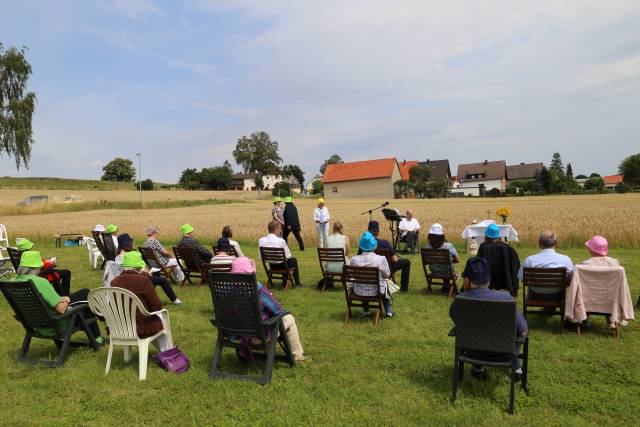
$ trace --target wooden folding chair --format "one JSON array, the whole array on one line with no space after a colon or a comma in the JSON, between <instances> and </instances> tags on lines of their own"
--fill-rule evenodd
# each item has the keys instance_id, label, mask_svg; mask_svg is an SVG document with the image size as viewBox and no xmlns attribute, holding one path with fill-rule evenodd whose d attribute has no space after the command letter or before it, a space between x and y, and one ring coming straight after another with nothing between
<instances>
[{"instance_id":1,"label":"wooden folding chair","mask_svg":"<svg viewBox=\"0 0 640 427\"><path fill-rule=\"evenodd\" d=\"M395 273L393 269L392 262L393 264L391 253L388 249L378 248L376 248L374 252L378 255L383 256L387 259L388 264L390 272L390 279L395 283L397 283L395 277Z\"/></svg>"},{"instance_id":2,"label":"wooden folding chair","mask_svg":"<svg viewBox=\"0 0 640 427\"><path fill-rule=\"evenodd\" d=\"M384 306L379 289L380 284L379 269L376 267L368 267L344 265L343 270L343 276L346 302L347 304L347 311L345 319L345 326L352 316L352 307L360 307L364 309L373 308L377 311L374 320L374 325L377 325L383 313ZM371 296L364 296L355 294L354 287L357 284L360 289L365 288Z\"/></svg>"},{"instance_id":3,"label":"wooden folding chair","mask_svg":"<svg viewBox=\"0 0 640 427\"><path fill-rule=\"evenodd\" d=\"M433 293L431 285L440 285L444 287L450 284L449 298L458 293L457 282L459 275L454 272L449 251L444 249L432 249L422 248L420 252L421 253L422 267L427 283L427 293Z\"/></svg>"},{"instance_id":4,"label":"wooden folding chair","mask_svg":"<svg viewBox=\"0 0 640 427\"><path fill-rule=\"evenodd\" d=\"M289 267L284 248L260 247L260 254L264 269L268 279L268 287L273 287L273 281L274 277L286 283L284 289L286 292L294 281L293 272L294 268Z\"/></svg>"},{"instance_id":5,"label":"wooden folding chair","mask_svg":"<svg viewBox=\"0 0 640 427\"><path fill-rule=\"evenodd\" d=\"M165 277L173 283L176 283L173 277L172 269L162 265L162 264L158 255L154 249L146 247L138 247L138 249L141 254L143 259L147 265L151 269L159 269L158 274Z\"/></svg>"},{"instance_id":6,"label":"wooden folding chair","mask_svg":"<svg viewBox=\"0 0 640 427\"><path fill-rule=\"evenodd\" d=\"M343 248L318 248L318 257L323 278L322 294L324 292L330 279L338 278L344 285L342 268L346 262L345 256ZM326 268L340 265L340 271L328 271Z\"/></svg>"},{"instance_id":7,"label":"wooden folding chair","mask_svg":"<svg viewBox=\"0 0 640 427\"><path fill-rule=\"evenodd\" d=\"M202 263L201 266L202 270L207 272L229 272L231 271L232 263L230 262L228 263L221 264L207 263Z\"/></svg>"},{"instance_id":8,"label":"wooden folding chair","mask_svg":"<svg viewBox=\"0 0 640 427\"><path fill-rule=\"evenodd\" d=\"M99 347L89 325L96 322L95 318L87 319L82 312L88 308L88 304L76 304L63 314L52 314L52 310L45 301L31 280L24 282L0 282L0 289L11 306L15 314L15 318L20 322L25 330L25 335L21 349L18 356L18 362L26 362L32 364L40 364L49 367L62 367L71 346L81 346L86 344L72 342L71 337L75 332L84 331L92 348L97 351ZM52 340L58 349L57 357L53 360L28 358L27 354L29 350L32 338ZM43 334L41 329L52 329L52 334ZM67 328L61 327L66 323Z\"/></svg>"},{"instance_id":9,"label":"wooden folding chair","mask_svg":"<svg viewBox=\"0 0 640 427\"><path fill-rule=\"evenodd\" d=\"M528 314L554 316L552 315L559 315L561 319L560 326L561 335L564 333L565 305L566 290L569 284L567 277L567 272L565 268L523 268L523 314L526 319ZM527 291L527 287L558 289L560 297L556 300L533 297L530 298ZM540 308L542 310L531 310L530 307ZM529 289L531 291L535 293L535 290Z\"/></svg>"},{"instance_id":10,"label":"wooden folding chair","mask_svg":"<svg viewBox=\"0 0 640 427\"><path fill-rule=\"evenodd\" d=\"M237 257L238 256L236 250L234 246L231 246L231 249L228 255ZM220 251L216 246L212 246L213 254L217 256Z\"/></svg>"},{"instance_id":11,"label":"wooden folding chair","mask_svg":"<svg viewBox=\"0 0 640 427\"><path fill-rule=\"evenodd\" d=\"M277 343L282 349L285 355L279 357L287 361L290 367L294 367L295 363L289 342L283 325L282 317L289 313L284 312L262 321L257 282L255 273L248 274L224 273L209 271L207 278L211 293L214 312L214 316L211 320L212 325L217 329L218 334L215 347L215 352L210 371L210 379L230 378L257 382L262 385L269 383L272 377L272 372L276 355ZM241 348L246 345L250 345L252 353L257 350L267 355L266 365L262 376L234 374L220 371L222 353L224 348L234 348L238 355Z\"/></svg>"},{"instance_id":12,"label":"wooden folding chair","mask_svg":"<svg viewBox=\"0 0 640 427\"><path fill-rule=\"evenodd\" d=\"M197 252L194 248L186 246L174 246L173 251L177 262L184 274L184 278L180 287L184 287L187 281L192 285L191 277L198 278L200 279L198 286L202 285L206 280L207 271L202 269L202 264L199 260Z\"/></svg>"}]
</instances>

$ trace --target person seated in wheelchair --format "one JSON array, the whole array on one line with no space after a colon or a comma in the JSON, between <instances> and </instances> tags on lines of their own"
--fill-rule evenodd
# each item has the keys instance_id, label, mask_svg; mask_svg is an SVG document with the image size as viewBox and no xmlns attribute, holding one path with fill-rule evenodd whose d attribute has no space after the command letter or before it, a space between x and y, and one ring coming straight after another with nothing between
<instances>
[{"instance_id":1,"label":"person seated in wheelchair","mask_svg":"<svg viewBox=\"0 0 640 427\"><path fill-rule=\"evenodd\" d=\"M299 336L295 318L292 314L287 314L281 318L291 349L295 362L303 362L308 360L304 353ZM258 282L258 291L261 311L263 320L273 316L277 316L286 311L267 288L262 283ZM232 261L231 268L231 273L248 274L255 273L256 268L254 260L244 257L237 257ZM252 340L256 337L247 337L242 339L245 345L240 348L240 356L247 360L251 358L250 348Z\"/></svg>"},{"instance_id":2,"label":"person seated in wheelchair","mask_svg":"<svg viewBox=\"0 0 640 427\"><path fill-rule=\"evenodd\" d=\"M28 250L22 253L19 266L17 270L17 274L11 281L18 282L32 281L36 288L52 311L52 316L56 314L60 315L65 313L71 304L82 302L86 302L90 290L86 288L81 289L67 296L62 296L58 295L49 281L39 275L44 264L41 256L38 251ZM103 340L97 322L93 322L90 327L97 344L102 344ZM55 335L55 331L51 328L36 328L37 332L45 336L51 336ZM85 319L95 318L95 316L88 307L83 312ZM69 326L69 319L60 321L59 325L62 330L66 330Z\"/></svg>"},{"instance_id":3,"label":"person seated in wheelchair","mask_svg":"<svg viewBox=\"0 0 640 427\"><path fill-rule=\"evenodd\" d=\"M400 241L405 243L405 250L408 252L415 253L417 242L418 244L418 238L421 227L412 210L408 209L406 212L406 217L402 219L399 223L398 228L401 234Z\"/></svg>"},{"instance_id":4,"label":"person seated in wheelchair","mask_svg":"<svg viewBox=\"0 0 640 427\"><path fill-rule=\"evenodd\" d=\"M490 274L488 262L484 258L478 257L472 257L467 262L464 270L462 276L464 280L463 285L465 291L457 296L451 304L449 312L451 318L455 320L456 306L456 300L459 298L465 298L478 299L492 301L513 301L514 299L508 292L489 289L490 278ZM518 336L524 336L528 335L528 328L527 323L520 311L517 311L516 316ZM486 352L476 352L471 356L480 359L499 361L503 355ZM475 378L481 380L487 380L487 375L484 367L473 366L471 370L471 375ZM516 378L520 378L522 374L522 370L520 364L520 360L518 357L517 362ZM518 355L520 350L518 345L517 351Z\"/></svg>"}]
</instances>

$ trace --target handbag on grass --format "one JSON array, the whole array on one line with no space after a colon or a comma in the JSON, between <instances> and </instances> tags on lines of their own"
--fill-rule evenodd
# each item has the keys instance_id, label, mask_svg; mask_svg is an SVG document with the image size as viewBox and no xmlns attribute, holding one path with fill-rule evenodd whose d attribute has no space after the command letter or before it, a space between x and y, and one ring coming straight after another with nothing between
<instances>
[{"instance_id":1,"label":"handbag on grass","mask_svg":"<svg viewBox=\"0 0 640 427\"><path fill-rule=\"evenodd\" d=\"M153 355L154 360L165 370L177 373L182 373L187 371L190 366L190 361L182 351L177 347L175 347L170 349Z\"/></svg>"},{"instance_id":2,"label":"handbag on grass","mask_svg":"<svg viewBox=\"0 0 640 427\"><path fill-rule=\"evenodd\" d=\"M390 279L384 279L386 280L387 288L389 294L393 294L399 291L400 289L400 287L394 282Z\"/></svg>"}]
</instances>

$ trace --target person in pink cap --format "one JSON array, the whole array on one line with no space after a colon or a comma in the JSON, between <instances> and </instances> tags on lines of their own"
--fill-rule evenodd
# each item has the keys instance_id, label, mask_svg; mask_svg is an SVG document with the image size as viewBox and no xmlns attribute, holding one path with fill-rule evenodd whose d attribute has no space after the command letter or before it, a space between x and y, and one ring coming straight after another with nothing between
<instances>
[{"instance_id":1,"label":"person in pink cap","mask_svg":"<svg viewBox=\"0 0 640 427\"><path fill-rule=\"evenodd\" d=\"M608 242L603 236L596 235L589 240L585 244L591 255L591 258L582 262L581 264L586 265L610 267L616 267L620 265L618 260L608 256Z\"/></svg>"},{"instance_id":2,"label":"person in pink cap","mask_svg":"<svg viewBox=\"0 0 640 427\"><path fill-rule=\"evenodd\" d=\"M282 317L283 323L295 362L301 362L308 360L304 353L300 340L295 319L292 314L287 314ZM265 320L286 311L279 302L275 299L271 293L262 283L258 282L258 288L260 304L263 320ZM231 273L249 274L256 272L255 261L246 257L236 257L231 264ZM249 348L242 349L241 354L244 358L249 356Z\"/></svg>"}]
</instances>

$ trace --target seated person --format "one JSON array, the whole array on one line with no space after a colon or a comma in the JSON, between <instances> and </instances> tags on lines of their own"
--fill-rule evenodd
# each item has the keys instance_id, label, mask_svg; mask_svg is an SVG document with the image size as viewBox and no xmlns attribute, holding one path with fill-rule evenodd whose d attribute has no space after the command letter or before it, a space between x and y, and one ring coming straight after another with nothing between
<instances>
[{"instance_id":1,"label":"seated person","mask_svg":"<svg viewBox=\"0 0 640 427\"><path fill-rule=\"evenodd\" d=\"M118 242L117 238L119 235L118 228L117 226L113 224L109 224L105 229L105 233L110 233L112 237L114 245L117 250L118 247Z\"/></svg>"},{"instance_id":2,"label":"seated person","mask_svg":"<svg viewBox=\"0 0 640 427\"><path fill-rule=\"evenodd\" d=\"M435 249L446 250L450 253L451 271L454 271L453 263L459 263L460 261L457 251L454 245L447 241L441 224L436 223L431 225L428 236L428 242L425 246L426 249ZM442 265L434 265L429 267L432 272L437 273L442 273L444 270ZM442 287L442 292L448 292L450 284Z\"/></svg>"},{"instance_id":3,"label":"seated person","mask_svg":"<svg viewBox=\"0 0 640 427\"><path fill-rule=\"evenodd\" d=\"M519 257L514 248L500 238L500 228L495 224L490 224L485 230L485 240L479 247L477 255L487 260L490 270L491 283L489 288L499 290L507 290L513 297L517 296L519 285L518 272L520 268L520 262Z\"/></svg>"},{"instance_id":4,"label":"seated person","mask_svg":"<svg viewBox=\"0 0 640 427\"><path fill-rule=\"evenodd\" d=\"M394 249L390 242L384 239L378 238L380 230L378 221L370 221L368 225L368 231L375 236L377 243L377 247L381 249L385 249L389 251L391 261L391 265L389 266L393 272L401 270L401 279L400 288L401 292L408 292L411 265L410 260L398 257L396 254ZM361 249L359 249L358 254L362 253Z\"/></svg>"},{"instance_id":5,"label":"seated person","mask_svg":"<svg viewBox=\"0 0 640 427\"><path fill-rule=\"evenodd\" d=\"M198 259L199 264L205 263L209 263L214 255L201 244L198 240L193 237L194 233L194 227L190 224L183 224L180 229L183 235L182 239L175 246L182 246L194 248L196 252ZM188 267L192 268L195 266L190 266Z\"/></svg>"},{"instance_id":6,"label":"seated person","mask_svg":"<svg viewBox=\"0 0 640 427\"><path fill-rule=\"evenodd\" d=\"M53 311L59 315L65 313L71 303L82 302L86 302L90 290L86 288L81 289L68 296L59 296L47 280L39 276L41 269L44 265L40 253L36 251L29 250L22 253L20 263L15 276L11 281L22 282L31 280L45 301ZM98 344L102 344L103 342L97 322L90 325L93 334ZM55 334L54 330L50 328L35 328L40 334L47 336L51 336ZM88 307L83 312L85 318L90 319L95 317ZM61 322L60 326L63 331L68 327L68 319Z\"/></svg>"},{"instance_id":7,"label":"seated person","mask_svg":"<svg viewBox=\"0 0 640 427\"><path fill-rule=\"evenodd\" d=\"M555 234L551 230L546 230L541 233L539 237L539 246L541 250L538 254L532 255L526 258L518 274L519 278L522 279L524 268L566 268L568 279L573 271L573 263L569 257L565 255L557 253L555 249L557 245L557 239ZM563 289L554 288L533 287L529 287L527 298L539 300L561 301Z\"/></svg>"},{"instance_id":8,"label":"seated person","mask_svg":"<svg viewBox=\"0 0 640 427\"><path fill-rule=\"evenodd\" d=\"M308 360L304 353L303 348L300 341L296 323L294 316L290 314L286 314L282 319L284 328L286 332L293 356L295 361L300 362ZM264 321L270 317L278 315L286 311L267 288L262 283L258 282L258 288L261 312ZM233 260L231 267L231 273L251 274L255 272L255 262L247 257L238 257ZM249 344L239 352L245 358L250 357L249 350Z\"/></svg>"},{"instance_id":9,"label":"seated person","mask_svg":"<svg viewBox=\"0 0 640 427\"><path fill-rule=\"evenodd\" d=\"M170 268L174 279L179 282L184 280L184 274L179 266L175 257L165 249L158 239L159 231L159 227L155 226L152 226L146 229L147 235L147 240L143 243L143 247L153 249L156 256L163 267Z\"/></svg>"},{"instance_id":10,"label":"seated person","mask_svg":"<svg viewBox=\"0 0 640 427\"><path fill-rule=\"evenodd\" d=\"M376 267L379 269L379 291L382 296L382 300L384 305L386 316L391 318L394 314L392 308L392 299L387 286L387 280L390 276L390 269L386 257L375 254L375 250L379 242L369 230L362 235L359 241L359 250L360 254L351 258L349 264L353 266ZM364 287L354 283L352 291L355 295L364 296L375 296L370 287ZM365 305L364 313L365 317L369 315L368 307Z\"/></svg>"},{"instance_id":11,"label":"seated person","mask_svg":"<svg viewBox=\"0 0 640 427\"><path fill-rule=\"evenodd\" d=\"M177 305L183 303L176 295L170 283L167 278L160 276L158 272L151 274L146 268L146 264L140 269L139 273L148 275L154 287L160 286L172 303ZM118 251L118 255L116 258L117 271L118 271L117 277L120 276L124 267L124 259L127 253L132 253L134 246L134 240L126 233L118 235L119 244ZM112 278L111 286L115 286Z\"/></svg>"},{"instance_id":12,"label":"seated person","mask_svg":"<svg viewBox=\"0 0 640 427\"><path fill-rule=\"evenodd\" d=\"M406 217L401 220L398 226L398 228L401 234L401 238L404 240L406 247L411 253L415 253L416 246L418 242L418 233L421 227L417 219L415 218L412 210L408 209L406 212Z\"/></svg>"},{"instance_id":13,"label":"seated person","mask_svg":"<svg viewBox=\"0 0 640 427\"><path fill-rule=\"evenodd\" d=\"M224 226L222 232L222 238L227 239L235 250L236 252L236 256L241 257L245 256L244 255L242 251L238 242L234 240L232 240L233 234L232 230L230 226Z\"/></svg>"},{"instance_id":14,"label":"seated person","mask_svg":"<svg viewBox=\"0 0 640 427\"><path fill-rule=\"evenodd\" d=\"M232 246L229 240L225 238L220 238L217 243L218 254L213 257L211 261L211 265L215 267L224 267L226 266L230 268L233 261L237 257L230 255Z\"/></svg>"},{"instance_id":15,"label":"seated person","mask_svg":"<svg viewBox=\"0 0 640 427\"><path fill-rule=\"evenodd\" d=\"M335 221L332 228L333 232L327 239L327 248L343 249L345 257L345 262L350 262L348 257L350 246L350 242L348 236L344 234L342 222ZM327 262L325 268L327 272L339 273L342 272L344 263L336 262Z\"/></svg>"},{"instance_id":16,"label":"seated person","mask_svg":"<svg viewBox=\"0 0 640 427\"><path fill-rule=\"evenodd\" d=\"M287 264L289 268L293 268L293 275L295 283L295 287L301 287L302 285L300 281L298 264L296 258L292 256L287 244L283 238L278 237L281 233L281 223L272 220L268 225L268 235L259 239L259 247L282 248L284 249L286 260L287 258ZM271 264L271 268L284 268L284 265ZM286 286L287 280L286 275L283 280L283 286Z\"/></svg>"},{"instance_id":17,"label":"seated person","mask_svg":"<svg viewBox=\"0 0 640 427\"><path fill-rule=\"evenodd\" d=\"M63 269L57 268L57 260L55 257L48 260L42 259L43 262L43 266L41 270L42 277L46 278L52 285L56 280L60 286L61 296L70 296L71 280L71 271L67 269ZM18 245L18 249L22 252L32 250L34 244L30 241L26 239L22 239Z\"/></svg>"},{"instance_id":18,"label":"seated person","mask_svg":"<svg viewBox=\"0 0 640 427\"><path fill-rule=\"evenodd\" d=\"M117 287L129 290L138 297L148 312L160 311L163 307L162 303L158 297L148 274L144 272L145 264L140 253L136 251L125 252L123 259L122 266L123 272L111 282L111 287ZM157 333L163 329L163 324L160 318L156 315L145 317L140 312L136 312L136 323L137 333L140 338L148 337ZM168 342L164 336L155 341L160 351L164 351L168 350Z\"/></svg>"},{"instance_id":19,"label":"seated person","mask_svg":"<svg viewBox=\"0 0 640 427\"><path fill-rule=\"evenodd\" d=\"M582 262L581 264L586 265L610 267L616 267L620 266L619 261L616 259L608 256L608 242L603 236L595 236L585 243L585 245L591 254L591 258Z\"/></svg>"},{"instance_id":20,"label":"seated person","mask_svg":"<svg viewBox=\"0 0 640 427\"><path fill-rule=\"evenodd\" d=\"M467 298L494 301L514 301L510 293L489 289L490 273L488 262L484 258L478 257L473 257L468 260L462 275L464 280L463 285L465 291L457 296L452 303L449 312L450 316L455 322L456 312L456 300L460 298ZM526 336L528 332L527 322L518 310L516 314L517 328L517 332L519 336ZM500 359L500 355L488 352L475 352L470 356L487 360ZM485 381L487 377L484 368L478 366L474 366L471 371L472 377ZM522 370L520 366L520 359L517 359L517 367L516 374L518 378L522 375ZM516 351L519 355L519 345Z\"/></svg>"}]
</instances>

